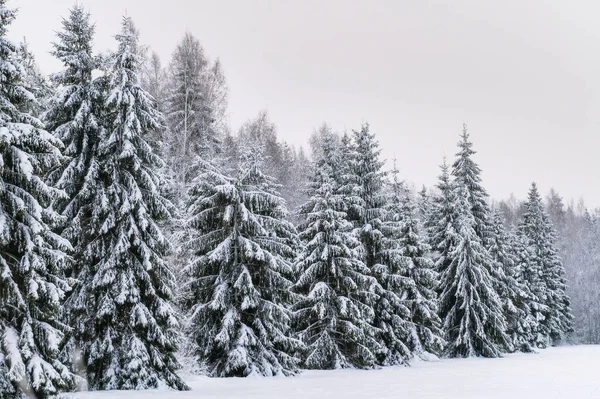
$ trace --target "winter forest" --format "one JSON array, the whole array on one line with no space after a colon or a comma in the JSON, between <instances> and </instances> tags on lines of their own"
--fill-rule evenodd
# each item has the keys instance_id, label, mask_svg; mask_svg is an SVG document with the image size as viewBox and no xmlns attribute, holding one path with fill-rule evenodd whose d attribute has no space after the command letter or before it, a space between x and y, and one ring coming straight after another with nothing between
<instances>
[{"instance_id":1,"label":"winter forest","mask_svg":"<svg viewBox=\"0 0 600 399\"><path fill-rule=\"evenodd\" d=\"M62 72L43 76L26 44L11 43L5 36L18 13L0 0L0 398L47 397L78 390L190 389L180 374L182 369L211 377L296 376L304 370L375 369L443 358L500 357L517 352L534 354L551 346L600 343L600 213L580 203L565 203L558 192L541 193L535 185L513 189L527 201L489 198L477 161L477 131L471 136L467 125L447 127L456 134L455 156L440 160L438 185L421 188L399 178L402 160L383 160L376 133L366 123L344 132L322 123L311 135L305 148L295 148L278 138L276 126L266 110L236 129L227 123L228 83L219 59L208 57L197 38L186 32L168 60L162 60L140 41L133 19L124 16L111 53L93 53L95 22L84 7L77 5L66 11L53 43L53 56L63 64Z\"/></svg>"}]
</instances>

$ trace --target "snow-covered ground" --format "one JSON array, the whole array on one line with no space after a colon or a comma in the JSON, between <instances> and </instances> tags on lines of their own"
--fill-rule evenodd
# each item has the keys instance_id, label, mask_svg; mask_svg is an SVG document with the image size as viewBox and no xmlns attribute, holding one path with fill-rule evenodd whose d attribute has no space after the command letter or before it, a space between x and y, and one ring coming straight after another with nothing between
<instances>
[{"instance_id":1,"label":"snow-covered ground","mask_svg":"<svg viewBox=\"0 0 600 399\"><path fill-rule=\"evenodd\" d=\"M397 367L366 371L356 370L322 371L307 371L297 377L287 378L264 378L256 377L244 378L214 379L203 377L191 377L188 381L193 390L189 392L139 391L133 392L100 392L71 394L66 397L77 399L153 399L160 398L189 399L193 398L212 399L220 398L235 399L337 399L368 398L381 399L394 398L493 399L550 399L554 398L585 399L600 398L600 346L574 346L547 349L537 354L518 354L499 359L454 359L435 362L417 362L411 368Z\"/></svg>"}]
</instances>

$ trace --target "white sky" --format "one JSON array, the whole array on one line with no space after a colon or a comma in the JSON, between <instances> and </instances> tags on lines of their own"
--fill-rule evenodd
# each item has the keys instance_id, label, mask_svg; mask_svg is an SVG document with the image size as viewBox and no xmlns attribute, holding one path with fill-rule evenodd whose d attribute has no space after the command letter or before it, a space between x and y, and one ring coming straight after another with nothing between
<instances>
[{"instance_id":1,"label":"white sky","mask_svg":"<svg viewBox=\"0 0 600 399\"><path fill-rule=\"evenodd\" d=\"M262 109L268 109L282 139L303 146L313 129L325 121L338 130L357 128L367 120L380 140L386 158L396 157L403 176L419 185L434 185L443 155L453 157L463 121L469 125L486 187L494 198L506 198L512 193L523 199L533 179L544 193L553 187L566 199L583 197L588 205L600 207L600 44L600 5L595 1L529 0L480 1L476 0L431 1L376 0L78 0L91 12L97 28L95 41L97 52L114 48L113 35L118 32L121 16L127 11L140 31L141 41L159 53L165 65L186 29L199 38L209 56L221 58L230 89L230 122L234 129ZM26 37L44 73L58 70L61 65L48 54L62 18L74 3L70 0L14 0L8 4L21 10L9 34L15 41Z\"/></svg>"}]
</instances>

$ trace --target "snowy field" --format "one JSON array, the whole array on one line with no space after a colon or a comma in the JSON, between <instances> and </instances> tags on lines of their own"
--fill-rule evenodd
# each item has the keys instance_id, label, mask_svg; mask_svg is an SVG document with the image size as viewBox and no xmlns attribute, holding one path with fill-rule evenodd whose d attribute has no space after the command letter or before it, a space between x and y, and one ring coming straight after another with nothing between
<instances>
[{"instance_id":1,"label":"snowy field","mask_svg":"<svg viewBox=\"0 0 600 399\"><path fill-rule=\"evenodd\" d=\"M417 362L411 368L397 367L366 371L356 370L324 371L308 371L295 378L264 378L256 377L244 378L214 379L203 377L191 377L188 381L193 390L189 392L142 391L134 392L113 392L69 394L64 398L83 399L100 399L109 398L120 399L191 398L214 399L218 398L237 399L335 399L372 398L376 399L399 398L432 398L455 399L473 398L512 399L550 399L554 398L585 399L600 398L600 346L576 346L546 349L538 354L523 354L509 355L501 359L455 359L436 362Z\"/></svg>"}]
</instances>

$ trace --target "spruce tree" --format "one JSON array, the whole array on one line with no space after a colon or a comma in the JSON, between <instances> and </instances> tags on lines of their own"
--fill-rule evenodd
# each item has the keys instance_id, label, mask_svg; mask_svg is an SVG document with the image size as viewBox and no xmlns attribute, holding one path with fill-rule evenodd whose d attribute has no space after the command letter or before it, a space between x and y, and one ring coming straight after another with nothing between
<instances>
[{"instance_id":1,"label":"spruce tree","mask_svg":"<svg viewBox=\"0 0 600 399\"><path fill-rule=\"evenodd\" d=\"M177 345L179 324L170 301L174 288L174 276L162 259L168 245L155 221L168 216L168 203L159 193L160 180L154 171L162 164L144 138L145 133L158 125L160 116L153 107L150 96L140 87L138 77L140 62L137 44L137 33L130 18L123 18L121 33L116 36L118 51L110 56L110 67L106 76L107 94L103 105L102 126L96 158L98 172L91 202L91 216L86 221L83 237L93 237L82 249L77 286L72 298L74 324L86 368L89 390L144 389L166 386L176 389L188 388L174 372L178 365L174 355Z\"/></svg>"},{"instance_id":2,"label":"spruce tree","mask_svg":"<svg viewBox=\"0 0 600 399\"><path fill-rule=\"evenodd\" d=\"M536 308L537 304L527 284L521 281L520 260L522 248L517 237L505 229L503 218L499 211L495 210L492 215L490 234L490 247L489 251L493 259L502 270L502 278L499 282L498 292L502 302L504 314L507 324L507 334L510 338L510 346L505 349L509 351L529 352L533 351L532 343L537 324L536 316L532 313L532 308Z\"/></svg>"},{"instance_id":3,"label":"spruce tree","mask_svg":"<svg viewBox=\"0 0 600 399\"><path fill-rule=\"evenodd\" d=\"M504 349L510 344L506 333L506 325L501 300L495 288L496 284L489 270L496 265L475 230L476 220L471 212L472 206L468 200L468 187L459 183L452 190L455 214L453 223L447 226L447 238L451 243L448 252L442 254L440 268L440 316L443 321L443 328L446 333L447 345L444 352L448 357L470 357L474 356L499 357Z\"/></svg>"},{"instance_id":4,"label":"spruce tree","mask_svg":"<svg viewBox=\"0 0 600 399\"><path fill-rule=\"evenodd\" d=\"M437 314L437 297L435 292L437 276L433 262L425 255L430 249L419 236L419 223L415 216L416 210L407 190L398 178L398 171L394 163L393 176L385 209L385 218L382 228L383 236L381 252L381 263L375 266L374 270L382 288L376 309L383 339L387 347L387 353L382 363L387 365L402 363L416 355L426 360L430 355L438 355L443 347L444 342L440 328L441 322Z\"/></svg>"},{"instance_id":5,"label":"spruce tree","mask_svg":"<svg viewBox=\"0 0 600 399\"><path fill-rule=\"evenodd\" d=\"M305 219L299 228L304 247L298 258L297 268L300 275L294 288L304 296L294 305L296 330L306 346L303 356L303 366L312 369L332 369L353 367L370 368L376 364L378 355L383 349L375 338L376 330L368 323L373 320L374 311L371 305L375 298L373 291L376 281L369 274L369 270L358 257L354 250L358 243L352 234L353 225L346 219L346 204L343 196L339 191L343 168L340 153L336 147L335 137L329 133L320 137L319 156L313 165L309 181L309 201L301 207L301 216Z\"/></svg>"},{"instance_id":6,"label":"spruce tree","mask_svg":"<svg viewBox=\"0 0 600 399\"><path fill-rule=\"evenodd\" d=\"M566 293L566 285L564 268L558 255L555 245L556 238L554 230L543 207L542 200L535 183L533 183L528 196L523 217L518 229L519 236L523 239L527 249L528 260L524 260L523 271L525 281L530 287L537 300L544 306L538 310L539 328L535 343L539 347L545 347L559 342L572 328L573 317L570 308L570 301Z\"/></svg>"},{"instance_id":7,"label":"spruce tree","mask_svg":"<svg viewBox=\"0 0 600 399\"><path fill-rule=\"evenodd\" d=\"M427 234L427 243L430 247L434 261L436 262L436 269L439 269L445 262L444 257L451 249L453 243L451 234L454 231L447 228L454 223L455 214L450 183L449 169L445 157L440 167L441 174L438 177L438 183L436 184L437 194L432 197L428 208L424 213L426 218L423 223Z\"/></svg>"},{"instance_id":8,"label":"spruce tree","mask_svg":"<svg viewBox=\"0 0 600 399\"><path fill-rule=\"evenodd\" d=\"M73 247L72 259L67 270L67 276L79 278L84 270L85 261L82 256L85 247L94 237L85 234L86 227L92 214L92 199L96 191L98 173L97 150L101 125L102 95L100 83L92 78L92 72L97 66L97 59L92 53L92 42L95 28L90 22L88 13L80 6L75 5L70 11L69 17L63 20L63 30L57 33L59 41L54 44L53 54L63 63L65 69L51 76L53 82L58 89L55 95L49 101L49 107L44 117L47 128L64 143L65 160L48 174L48 179L51 184L65 191L67 195L54 203L54 208L62 215L62 223L57 227L63 237L70 241ZM69 296L65 301L64 314L65 319L74 329L74 335L79 334L84 326L73 324L71 312L86 312L86 308L77 306L73 301L74 297ZM71 335L63 349L63 356L74 366L77 362L73 357L76 352L76 344ZM80 284L85 280L80 280L75 283Z\"/></svg>"},{"instance_id":9,"label":"spruce tree","mask_svg":"<svg viewBox=\"0 0 600 399\"><path fill-rule=\"evenodd\" d=\"M409 263L416 259L407 259L414 255L420 263L423 253L413 253L409 255L410 250L402 246L405 235L412 233L402 229L417 227L404 225L398 216L389 218L389 212L386 208L385 178L387 173L383 171L383 163L380 159L380 149L373 133L369 132L369 126L365 124L359 131L354 131L346 189L353 199L351 203L353 212L349 216L355 227L354 233L360 242L358 253L361 259L378 280L377 291L378 297L374 305L375 313L373 325L379 329L379 338L386 349L385 355L380 356L380 361L386 365L403 363L413 356L411 348L424 353L419 341L414 335L416 328L412 322L412 300L428 288L419 286L422 281L416 282L411 274ZM399 201L406 196L406 191L401 186L396 177L395 185L392 191L396 191L394 200ZM413 241L405 244L412 245Z\"/></svg>"},{"instance_id":10,"label":"spruce tree","mask_svg":"<svg viewBox=\"0 0 600 399\"><path fill-rule=\"evenodd\" d=\"M382 222L385 217L384 207L386 200L384 189L386 173L382 169L384 163L380 158L380 150L374 134L369 131L369 124L364 124L359 131L353 131L353 149L349 167L350 171L347 177L349 184L347 188L356 199L353 209L353 214L349 215L349 219L354 225L356 229L355 233L361 244L359 250L363 261L367 267L371 268L378 263L378 257L383 236L381 232Z\"/></svg>"},{"instance_id":11,"label":"spruce tree","mask_svg":"<svg viewBox=\"0 0 600 399\"><path fill-rule=\"evenodd\" d=\"M52 96L54 91L47 79L40 71L37 65L35 57L30 50L28 42L24 39L20 44L17 50L18 61L23 67L23 74L22 85L35 96L31 98L27 102L21 105L27 108L22 110L37 118L39 118L46 108L48 100Z\"/></svg>"},{"instance_id":12,"label":"spruce tree","mask_svg":"<svg viewBox=\"0 0 600 399\"><path fill-rule=\"evenodd\" d=\"M404 288L402 297L405 304L410 309L409 326L409 332L407 343L413 355L426 359L430 354L437 355L441 353L445 343L438 313L438 309L436 289L439 276L435 270L434 262L428 257L429 247L420 236L419 223L415 216L417 208L406 193L402 198L398 216L394 216L392 220L399 222L399 233L396 244L399 248L400 260L404 276L408 279L409 284Z\"/></svg>"},{"instance_id":13,"label":"spruce tree","mask_svg":"<svg viewBox=\"0 0 600 399\"><path fill-rule=\"evenodd\" d=\"M466 124L464 124L460 142L458 143L459 151L456 155L456 159L452 166L451 174L458 185L464 185L466 189L465 193L471 207L471 211L475 223L474 228L477 235L482 241L483 245L488 249L491 236L489 231L491 227L491 212L488 203L488 195L481 183L481 170L472 157L476 153L472 148L473 145L470 139Z\"/></svg>"},{"instance_id":14,"label":"spruce tree","mask_svg":"<svg viewBox=\"0 0 600 399\"><path fill-rule=\"evenodd\" d=\"M296 374L298 361L294 354L301 348L301 342L291 337L290 329L291 315L289 308L293 299L290 289L292 285L292 264L297 237L294 227L286 219L285 203L275 190L272 179L261 172L262 157L260 149L252 148L245 153L235 178L225 176L207 162L201 174L196 178L190 194L188 211L189 215L188 225L193 231L192 237L185 245L193 251L193 258L185 270L189 280L185 302L188 312L188 330L196 345L196 357L198 362L205 365L211 377L231 377L289 375Z\"/></svg>"},{"instance_id":15,"label":"spruce tree","mask_svg":"<svg viewBox=\"0 0 600 399\"><path fill-rule=\"evenodd\" d=\"M6 7L6 0L0 0L0 343L0 397L9 399L27 396L49 397L74 387L76 379L58 358L59 346L67 329L58 319L61 303L69 286L63 276L66 250L70 249L69 243L50 231L50 225L58 221L58 216L50 206L52 201L64 195L61 191L46 185L42 179L47 170L60 162L59 142L43 129L40 121L27 113L36 97L24 87L24 68L18 61L16 46L7 40L7 29L15 17L15 12Z\"/></svg>"},{"instance_id":16,"label":"spruce tree","mask_svg":"<svg viewBox=\"0 0 600 399\"><path fill-rule=\"evenodd\" d=\"M498 294L504 278L501 267L493 258L489 251L492 236L491 232L490 211L487 201L487 194L481 184L480 169L471 157L474 153L465 125L464 127L457 156L452 168L453 181L448 182L448 177L443 175L442 185L443 195L431 237L436 249L439 253L437 264L441 276L440 289L440 315L443 321L448 345L445 350L446 355L453 357L465 357L474 356L497 357L504 351L510 348L510 341L505 332L507 327L500 298Z\"/></svg>"}]
</instances>

